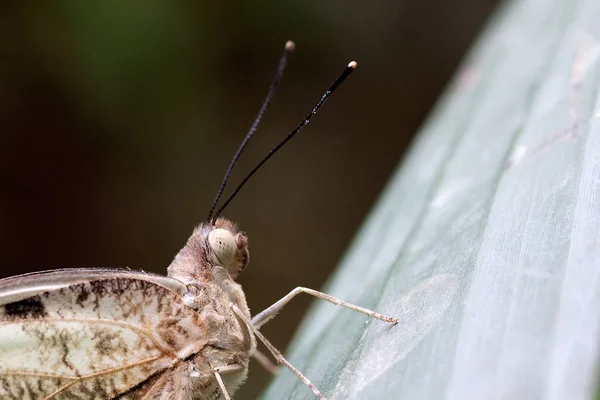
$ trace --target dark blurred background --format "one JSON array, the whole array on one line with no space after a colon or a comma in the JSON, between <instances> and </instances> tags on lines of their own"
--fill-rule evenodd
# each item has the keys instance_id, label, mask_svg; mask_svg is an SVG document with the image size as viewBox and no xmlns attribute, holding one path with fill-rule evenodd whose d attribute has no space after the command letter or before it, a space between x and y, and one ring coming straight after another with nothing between
<instances>
[{"instance_id":1,"label":"dark blurred background","mask_svg":"<svg viewBox=\"0 0 600 400\"><path fill-rule=\"evenodd\" d=\"M52 2L1 2L0 11L0 277L40 270L79 266L122 266L162 273L185 242L194 225L205 217L226 167L261 104L285 42L292 38L298 45L273 104L233 174L233 185L301 119L350 60L358 60L359 68L322 109L305 130L267 164L224 213L239 222L250 238L251 265L240 277L252 311L260 311L299 285L319 288L331 272L403 154L410 141L494 7L497 0L309 1L207 2L189 1L119 1L85 2L56 0ZM263 330L277 347L284 349L309 302L309 297L300 297ZM270 378L257 364L252 364L249 381L235 398L254 399Z\"/></svg>"}]
</instances>

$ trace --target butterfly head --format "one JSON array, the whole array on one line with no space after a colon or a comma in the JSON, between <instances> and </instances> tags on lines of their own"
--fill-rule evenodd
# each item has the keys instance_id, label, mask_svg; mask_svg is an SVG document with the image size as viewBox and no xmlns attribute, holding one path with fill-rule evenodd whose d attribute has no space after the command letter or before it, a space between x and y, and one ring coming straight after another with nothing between
<instances>
[{"instance_id":1,"label":"butterfly head","mask_svg":"<svg viewBox=\"0 0 600 400\"><path fill-rule=\"evenodd\" d=\"M227 269L232 277L235 277L249 264L248 240L246 235L238 229L236 225L227 219L222 218L218 218L207 235L206 242L210 250L209 253L210 260L213 265L218 265Z\"/></svg>"},{"instance_id":2,"label":"butterfly head","mask_svg":"<svg viewBox=\"0 0 600 400\"><path fill-rule=\"evenodd\" d=\"M213 222L203 222L196 227L185 246L178 254L168 268L169 276L187 283L200 280L209 280L213 274L214 268L221 267L226 270L231 278L235 279L240 272L249 264L248 240L246 235L232 222L224 218L218 218Z\"/></svg>"}]
</instances>

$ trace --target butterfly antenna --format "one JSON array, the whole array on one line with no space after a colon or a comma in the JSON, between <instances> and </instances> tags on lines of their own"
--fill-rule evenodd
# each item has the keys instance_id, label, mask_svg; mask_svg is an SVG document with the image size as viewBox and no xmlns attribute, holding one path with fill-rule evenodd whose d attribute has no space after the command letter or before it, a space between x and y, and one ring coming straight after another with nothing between
<instances>
[{"instance_id":1,"label":"butterfly antenna","mask_svg":"<svg viewBox=\"0 0 600 400\"><path fill-rule=\"evenodd\" d=\"M213 223L227 206L239 192L249 179L280 149L307 124L329 97L346 78L356 69L357 65L356 61L351 61L346 67L342 73L329 88L313 108L292 131L288 133L286 137L265 156L246 176L240 183L219 209L215 212L213 219Z\"/></svg>"},{"instance_id":2,"label":"butterfly antenna","mask_svg":"<svg viewBox=\"0 0 600 400\"><path fill-rule=\"evenodd\" d=\"M285 45L284 51L281 57L276 71L264 101L254 121L231 161L212 204L206 221L216 220L212 218L212 217L217 204L220 199L234 167L250 139L256 131L260 122L274 95L279 84L287 63L289 56L293 51L295 47L295 43L292 41L288 41Z\"/></svg>"}]
</instances>

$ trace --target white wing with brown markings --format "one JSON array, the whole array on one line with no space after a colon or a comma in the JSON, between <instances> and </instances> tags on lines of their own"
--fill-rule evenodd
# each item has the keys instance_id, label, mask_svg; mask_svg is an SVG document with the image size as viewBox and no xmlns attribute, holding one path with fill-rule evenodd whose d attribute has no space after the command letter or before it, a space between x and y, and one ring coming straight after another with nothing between
<instances>
[{"instance_id":1,"label":"white wing with brown markings","mask_svg":"<svg viewBox=\"0 0 600 400\"><path fill-rule=\"evenodd\" d=\"M0 399L102 399L121 398L138 399L146 397L157 398L157 385L176 370L178 362L195 353L206 344L206 333L198 313L184 304L182 297L186 290L185 285L174 279L132 271L87 269L83 270L63 270L22 276L0 280Z\"/></svg>"}]
</instances>

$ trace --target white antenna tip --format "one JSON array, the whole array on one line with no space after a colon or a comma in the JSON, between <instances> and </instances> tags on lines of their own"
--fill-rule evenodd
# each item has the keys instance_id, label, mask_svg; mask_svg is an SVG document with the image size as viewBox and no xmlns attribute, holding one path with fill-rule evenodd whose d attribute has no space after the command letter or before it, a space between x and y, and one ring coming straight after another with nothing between
<instances>
[{"instance_id":1,"label":"white antenna tip","mask_svg":"<svg viewBox=\"0 0 600 400\"><path fill-rule=\"evenodd\" d=\"M290 52L294 50L295 48L295 43L293 41L289 40L288 40L285 45L285 50Z\"/></svg>"},{"instance_id":2,"label":"white antenna tip","mask_svg":"<svg viewBox=\"0 0 600 400\"><path fill-rule=\"evenodd\" d=\"M358 65L356 61L351 61L348 65L347 67L352 69L356 69Z\"/></svg>"}]
</instances>

